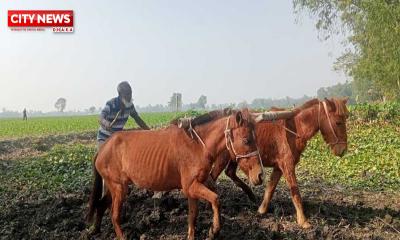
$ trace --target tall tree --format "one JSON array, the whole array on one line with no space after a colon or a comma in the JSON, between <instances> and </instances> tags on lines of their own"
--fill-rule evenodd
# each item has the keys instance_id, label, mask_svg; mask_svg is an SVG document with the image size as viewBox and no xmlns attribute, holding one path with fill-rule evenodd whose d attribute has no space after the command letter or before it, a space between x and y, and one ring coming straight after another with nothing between
<instances>
[{"instance_id":1,"label":"tall tree","mask_svg":"<svg viewBox=\"0 0 400 240\"><path fill-rule=\"evenodd\" d=\"M197 103L197 107L203 109L205 109L207 102L207 97L205 95L201 95L198 100Z\"/></svg>"},{"instance_id":2,"label":"tall tree","mask_svg":"<svg viewBox=\"0 0 400 240\"><path fill-rule=\"evenodd\" d=\"M334 97L349 97L349 102L353 104L354 102L355 104L355 98L353 95L353 88L352 83L347 81L348 82L343 83L339 83L335 85L327 87L323 87L317 90L317 97L320 99Z\"/></svg>"},{"instance_id":3,"label":"tall tree","mask_svg":"<svg viewBox=\"0 0 400 240\"><path fill-rule=\"evenodd\" d=\"M55 104L55 108L60 112L63 112L66 106L66 99L64 98L58 98Z\"/></svg>"}]
</instances>

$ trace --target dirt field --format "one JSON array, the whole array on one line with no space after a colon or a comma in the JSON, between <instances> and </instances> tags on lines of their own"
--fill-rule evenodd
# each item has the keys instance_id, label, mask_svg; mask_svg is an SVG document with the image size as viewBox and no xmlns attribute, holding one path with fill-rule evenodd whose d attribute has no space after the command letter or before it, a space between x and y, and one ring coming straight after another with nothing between
<instances>
[{"instance_id":1,"label":"dirt field","mask_svg":"<svg viewBox=\"0 0 400 240\"><path fill-rule=\"evenodd\" d=\"M300 229L295 222L295 211L284 182L280 183L268 214L261 216L256 214L257 207L230 181L222 176L217 185L222 207L222 229L218 239L400 239L400 194L388 192L366 192L347 188L340 185L330 185L319 179L308 179L299 183L304 200L306 212L313 227L308 230ZM94 236L90 235L84 217L90 192L90 181L83 181L73 190L50 193L45 189L12 189L0 188L0 239L113 239L115 235L108 213L105 217L102 226L102 233ZM122 222L123 228L129 239L185 239L187 228L187 200L177 191L173 191L162 199L152 199L152 192L132 188L128 200L124 205ZM12 157L32 142L15 143L1 143L1 147L9 149L6 154L4 149L1 156L8 156L0 162L1 175L11 171L17 162ZM197 239L205 239L211 223L211 210L208 204L201 203L197 227ZM57 140L41 139L35 146L48 146L34 150L26 150L25 156L39 156L49 149ZM87 136L73 137L63 137L72 143L77 142L92 144ZM260 199L263 193L263 186L254 189ZM304 176L305 172L299 172L300 179ZM8 146L14 146L13 150Z\"/></svg>"}]
</instances>

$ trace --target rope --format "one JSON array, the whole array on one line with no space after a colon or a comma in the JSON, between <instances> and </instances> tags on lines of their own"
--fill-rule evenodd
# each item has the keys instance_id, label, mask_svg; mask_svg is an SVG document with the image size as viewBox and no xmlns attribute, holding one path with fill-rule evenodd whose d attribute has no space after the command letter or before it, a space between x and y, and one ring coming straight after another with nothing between
<instances>
[{"instance_id":1,"label":"rope","mask_svg":"<svg viewBox=\"0 0 400 240\"><path fill-rule=\"evenodd\" d=\"M189 133L190 131L191 135L193 139L193 134L191 133L194 133L197 138L203 146L205 148L207 148L203 140L202 139L195 130L192 126L191 121L190 122Z\"/></svg>"},{"instance_id":2,"label":"rope","mask_svg":"<svg viewBox=\"0 0 400 240\"><path fill-rule=\"evenodd\" d=\"M226 141L226 146L228 150L230 150L234 153L236 161L237 160L242 158L246 158L258 155L259 157L260 155L258 149L255 151L245 154L237 154L236 150L234 148L231 133L231 129L229 129L229 123L230 117L227 118L227 119L225 131L224 130ZM255 137L254 130L253 132L253 136Z\"/></svg>"},{"instance_id":3,"label":"rope","mask_svg":"<svg viewBox=\"0 0 400 240\"><path fill-rule=\"evenodd\" d=\"M121 108L117 113L115 117L111 123L110 122L110 127L112 127L115 122L120 114L122 110Z\"/></svg>"},{"instance_id":4,"label":"rope","mask_svg":"<svg viewBox=\"0 0 400 240\"><path fill-rule=\"evenodd\" d=\"M301 138L301 136L295 132L291 130L285 126L282 125L283 128L288 132L294 135L298 138Z\"/></svg>"},{"instance_id":5,"label":"rope","mask_svg":"<svg viewBox=\"0 0 400 240\"><path fill-rule=\"evenodd\" d=\"M322 103L324 110L324 112L326 116L331 130L335 138L336 138L336 142L332 143L328 143L329 145L344 144L347 142L343 141L339 141L339 138L338 138L331 122L327 108L326 102L324 100ZM320 122L320 103L322 102L319 102L319 106L318 119L319 129L321 129Z\"/></svg>"}]
</instances>

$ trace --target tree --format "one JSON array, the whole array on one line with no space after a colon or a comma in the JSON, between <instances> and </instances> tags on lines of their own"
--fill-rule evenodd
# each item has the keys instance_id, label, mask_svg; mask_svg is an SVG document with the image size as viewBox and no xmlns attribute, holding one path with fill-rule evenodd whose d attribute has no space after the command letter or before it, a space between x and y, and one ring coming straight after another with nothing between
<instances>
[{"instance_id":1,"label":"tree","mask_svg":"<svg viewBox=\"0 0 400 240\"><path fill-rule=\"evenodd\" d=\"M60 112L63 112L66 106L66 99L64 98L61 98L57 99L57 100L55 104L55 108Z\"/></svg>"},{"instance_id":2,"label":"tree","mask_svg":"<svg viewBox=\"0 0 400 240\"><path fill-rule=\"evenodd\" d=\"M173 93L172 97L171 97L169 102L168 103L169 108L173 111L180 111L182 108L182 94L180 93Z\"/></svg>"},{"instance_id":3,"label":"tree","mask_svg":"<svg viewBox=\"0 0 400 240\"><path fill-rule=\"evenodd\" d=\"M89 112L92 114L96 111L96 107L93 106L89 108Z\"/></svg>"},{"instance_id":4,"label":"tree","mask_svg":"<svg viewBox=\"0 0 400 240\"><path fill-rule=\"evenodd\" d=\"M245 101L243 101L239 103L238 103L237 107L240 109L244 108L248 108L249 107L249 103L248 105L247 101L243 100Z\"/></svg>"},{"instance_id":5,"label":"tree","mask_svg":"<svg viewBox=\"0 0 400 240\"><path fill-rule=\"evenodd\" d=\"M353 94L353 87L351 82L346 81L345 83L339 83L335 85L327 87L323 87L317 90L317 97L320 99L335 97L349 97L349 103L354 104L355 102L355 97Z\"/></svg>"},{"instance_id":6,"label":"tree","mask_svg":"<svg viewBox=\"0 0 400 240\"><path fill-rule=\"evenodd\" d=\"M355 92L361 101L370 100L371 96L368 92L374 92L374 98L400 99L400 0L348 0L344 1L340 0L293 0L295 11L298 12L305 10L317 18L316 27L320 32L324 34L324 39L328 38L333 34L337 34L344 31L348 36L346 52L336 60L335 68L343 71L353 78Z\"/></svg>"},{"instance_id":7,"label":"tree","mask_svg":"<svg viewBox=\"0 0 400 240\"><path fill-rule=\"evenodd\" d=\"M197 107L201 109L205 109L206 107L207 101L207 97L205 95L201 95L198 100L197 103Z\"/></svg>"}]
</instances>

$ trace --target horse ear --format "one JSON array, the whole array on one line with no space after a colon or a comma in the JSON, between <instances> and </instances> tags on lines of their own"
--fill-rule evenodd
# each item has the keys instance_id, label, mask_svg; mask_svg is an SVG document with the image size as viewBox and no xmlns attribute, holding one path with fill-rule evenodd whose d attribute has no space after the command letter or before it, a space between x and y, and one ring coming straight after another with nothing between
<instances>
[{"instance_id":1,"label":"horse ear","mask_svg":"<svg viewBox=\"0 0 400 240\"><path fill-rule=\"evenodd\" d=\"M227 116L232 114L233 113L233 109L229 107L223 109L224 116Z\"/></svg>"},{"instance_id":2,"label":"horse ear","mask_svg":"<svg viewBox=\"0 0 400 240\"><path fill-rule=\"evenodd\" d=\"M240 127L243 123L243 116L241 111L237 111L239 112L236 112L235 117L237 123Z\"/></svg>"},{"instance_id":3,"label":"horse ear","mask_svg":"<svg viewBox=\"0 0 400 240\"><path fill-rule=\"evenodd\" d=\"M334 100L332 99L325 98L325 100L327 104L327 105L330 109L331 112L335 112L336 110L336 106Z\"/></svg>"}]
</instances>

